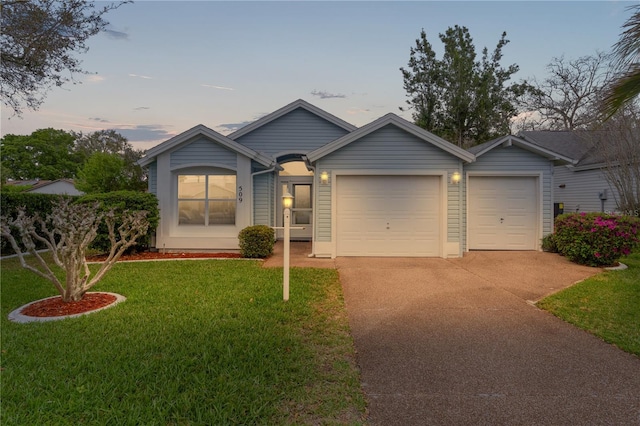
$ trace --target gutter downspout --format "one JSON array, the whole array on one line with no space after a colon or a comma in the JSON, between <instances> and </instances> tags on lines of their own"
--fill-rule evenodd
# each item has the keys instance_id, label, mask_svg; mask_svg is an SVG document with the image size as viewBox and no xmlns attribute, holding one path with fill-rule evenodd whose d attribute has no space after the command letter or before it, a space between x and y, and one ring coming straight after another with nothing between
<instances>
[{"instance_id":1,"label":"gutter downspout","mask_svg":"<svg viewBox=\"0 0 640 426\"><path fill-rule=\"evenodd\" d=\"M315 258L315 238L313 234L315 234L315 225L317 222L317 210L315 207L317 204L317 199L316 176L316 167L312 165L307 156L303 154L302 158L308 170L313 171L313 182L312 186L313 190L313 217L312 215L313 221L312 246L312 253L308 254L308 258Z\"/></svg>"}]
</instances>

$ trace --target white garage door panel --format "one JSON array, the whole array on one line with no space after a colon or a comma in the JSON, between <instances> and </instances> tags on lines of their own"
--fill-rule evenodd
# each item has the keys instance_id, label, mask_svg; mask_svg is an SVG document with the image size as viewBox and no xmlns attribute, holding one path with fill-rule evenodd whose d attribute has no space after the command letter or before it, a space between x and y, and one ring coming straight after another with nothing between
<instances>
[{"instance_id":1,"label":"white garage door panel","mask_svg":"<svg viewBox=\"0 0 640 426\"><path fill-rule=\"evenodd\" d=\"M337 256L440 256L440 177L428 176L339 176L337 180Z\"/></svg>"},{"instance_id":2,"label":"white garage door panel","mask_svg":"<svg viewBox=\"0 0 640 426\"><path fill-rule=\"evenodd\" d=\"M538 199L538 186L536 177L507 176L499 177L472 176L469 180L469 210L468 214L469 232L469 249L504 250L532 250L537 248L538 212L539 208Z\"/></svg>"}]
</instances>

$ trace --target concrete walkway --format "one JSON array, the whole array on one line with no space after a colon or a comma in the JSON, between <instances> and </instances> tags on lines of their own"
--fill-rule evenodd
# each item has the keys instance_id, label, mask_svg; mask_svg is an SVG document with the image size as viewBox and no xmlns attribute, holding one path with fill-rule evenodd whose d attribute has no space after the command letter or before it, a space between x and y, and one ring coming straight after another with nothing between
<instances>
[{"instance_id":1,"label":"concrete walkway","mask_svg":"<svg viewBox=\"0 0 640 426\"><path fill-rule=\"evenodd\" d=\"M578 266L555 254L536 252L471 252L460 259L360 258L315 259L306 257L311 250L310 243L292 243L291 266L336 267L339 272L360 368L363 389L367 397L370 425L640 425L640 360L536 308L532 302L597 273L601 269ZM264 266L282 266L281 248L276 247L276 253Z\"/></svg>"}]
</instances>

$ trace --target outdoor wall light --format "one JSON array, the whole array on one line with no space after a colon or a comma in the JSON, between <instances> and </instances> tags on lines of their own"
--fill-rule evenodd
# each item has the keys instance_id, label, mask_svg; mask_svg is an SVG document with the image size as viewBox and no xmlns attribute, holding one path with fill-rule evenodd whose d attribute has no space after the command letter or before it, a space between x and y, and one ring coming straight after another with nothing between
<instances>
[{"instance_id":1,"label":"outdoor wall light","mask_svg":"<svg viewBox=\"0 0 640 426\"><path fill-rule=\"evenodd\" d=\"M283 207L286 209L290 209L292 206L294 197L288 192L282 196L283 202Z\"/></svg>"},{"instance_id":2,"label":"outdoor wall light","mask_svg":"<svg viewBox=\"0 0 640 426\"><path fill-rule=\"evenodd\" d=\"M323 185L327 185L329 181L329 176L327 171L322 171L320 175L320 183Z\"/></svg>"},{"instance_id":3,"label":"outdoor wall light","mask_svg":"<svg viewBox=\"0 0 640 426\"><path fill-rule=\"evenodd\" d=\"M451 183L454 184L458 184L460 181L461 177L460 173L456 171L455 173L454 171L451 177Z\"/></svg>"}]
</instances>

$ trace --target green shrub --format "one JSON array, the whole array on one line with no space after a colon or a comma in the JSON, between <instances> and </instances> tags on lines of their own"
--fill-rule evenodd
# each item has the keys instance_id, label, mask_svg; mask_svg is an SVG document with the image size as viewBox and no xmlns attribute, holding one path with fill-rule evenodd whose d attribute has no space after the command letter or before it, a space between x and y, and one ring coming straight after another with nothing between
<instances>
[{"instance_id":1,"label":"green shrub","mask_svg":"<svg viewBox=\"0 0 640 426\"><path fill-rule=\"evenodd\" d=\"M24 207L27 215L31 216L38 213L42 218L46 218L52 211L53 202L62 198L78 198L73 196L50 194L31 193L11 191L7 192L3 191L0 195L0 202L1 214L12 218L16 217L18 208ZM13 250L8 242L5 238L0 238L0 254L7 255L13 254ZM43 243L37 243L37 249L42 249L46 247ZM17 244L21 244L19 240Z\"/></svg>"},{"instance_id":2,"label":"green shrub","mask_svg":"<svg viewBox=\"0 0 640 426\"><path fill-rule=\"evenodd\" d=\"M159 213L157 197L153 194L135 191L117 191L113 192L92 194L81 196L77 202L88 203L100 202L102 210L106 211L111 209L115 209L116 213L126 210L137 211L148 211L147 218L150 224L148 234L138 239L137 246L133 246L129 251L149 247L151 237L159 223ZM106 224L102 223L99 228L97 237L92 244L91 248L104 252L110 251L110 243ZM116 222L117 227L120 223Z\"/></svg>"},{"instance_id":3,"label":"green shrub","mask_svg":"<svg viewBox=\"0 0 640 426\"><path fill-rule=\"evenodd\" d=\"M558 253L557 244L556 246L555 238L554 234L549 234L542 238L542 248L544 252Z\"/></svg>"},{"instance_id":4,"label":"green shrub","mask_svg":"<svg viewBox=\"0 0 640 426\"><path fill-rule=\"evenodd\" d=\"M275 242L274 231L271 227L264 225L255 225L244 228L239 234L239 243L242 256L246 258L265 258L272 254Z\"/></svg>"},{"instance_id":5,"label":"green shrub","mask_svg":"<svg viewBox=\"0 0 640 426\"><path fill-rule=\"evenodd\" d=\"M630 254L639 243L640 220L636 217L611 215L600 213L571 213L558 216L555 222L555 234L553 238L559 253L578 263L593 266L606 266L615 264L621 256Z\"/></svg>"}]
</instances>

